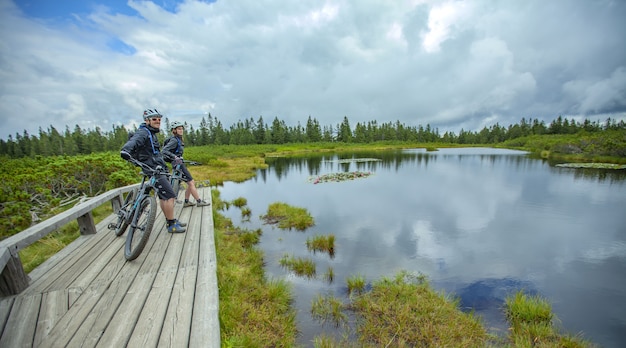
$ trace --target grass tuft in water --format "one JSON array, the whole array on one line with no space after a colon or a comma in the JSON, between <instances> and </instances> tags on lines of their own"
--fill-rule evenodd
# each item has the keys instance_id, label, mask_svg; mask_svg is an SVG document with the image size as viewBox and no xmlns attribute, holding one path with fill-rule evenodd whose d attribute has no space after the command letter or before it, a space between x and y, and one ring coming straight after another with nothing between
<instances>
[{"instance_id":1,"label":"grass tuft in water","mask_svg":"<svg viewBox=\"0 0 626 348\"><path fill-rule=\"evenodd\" d=\"M241 208L241 214L244 221L249 221L250 218L252 213L250 208L246 207L242 207L244 208Z\"/></svg>"},{"instance_id":2,"label":"grass tuft in water","mask_svg":"<svg viewBox=\"0 0 626 348\"><path fill-rule=\"evenodd\" d=\"M515 324L540 324L550 326L552 322L553 316L551 305L548 301L537 296L533 296L527 295L520 291L514 295L506 298L505 303L505 312L507 320Z\"/></svg>"},{"instance_id":3,"label":"grass tuft in water","mask_svg":"<svg viewBox=\"0 0 626 348\"><path fill-rule=\"evenodd\" d=\"M237 206L235 207L241 208L247 205L247 199L244 197L238 197L232 201L232 205Z\"/></svg>"},{"instance_id":4,"label":"grass tuft in water","mask_svg":"<svg viewBox=\"0 0 626 348\"><path fill-rule=\"evenodd\" d=\"M329 266L327 270L324 275L324 278L329 284L333 282L335 276L334 274L334 270L333 268Z\"/></svg>"},{"instance_id":5,"label":"grass tuft in water","mask_svg":"<svg viewBox=\"0 0 626 348\"><path fill-rule=\"evenodd\" d=\"M588 347L593 346L580 337L568 335L561 335L553 325L553 321L557 319L552 312L552 308L549 302L545 299L538 296L528 295L521 290L505 299L505 315L511 327L510 336L510 341L517 347Z\"/></svg>"},{"instance_id":6,"label":"grass tuft in water","mask_svg":"<svg viewBox=\"0 0 626 348\"><path fill-rule=\"evenodd\" d=\"M301 276L305 276L309 278L315 277L316 271L316 266L314 262L309 259L299 258L289 255L285 255L279 260L279 264L283 267L287 268L294 272L297 275Z\"/></svg>"},{"instance_id":7,"label":"grass tuft in water","mask_svg":"<svg viewBox=\"0 0 626 348\"><path fill-rule=\"evenodd\" d=\"M332 259L334 257L335 249L335 236L332 234L324 236L315 236L311 238L307 238L306 245L309 251L317 252L318 251L323 252L327 252Z\"/></svg>"},{"instance_id":8,"label":"grass tuft in water","mask_svg":"<svg viewBox=\"0 0 626 348\"><path fill-rule=\"evenodd\" d=\"M347 282L348 293L351 295L354 294L362 294L365 290L366 282L364 276L360 275L355 275L347 278L346 282Z\"/></svg>"},{"instance_id":9,"label":"grass tuft in water","mask_svg":"<svg viewBox=\"0 0 626 348\"><path fill-rule=\"evenodd\" d=\"M312 217L305 208L294 207L282 202L276 202L269 205L268 209L266 214L260 217L268 224L277 224L280 229L289 229L294 228L300 231L303 231L314 225L314 221Z\"/></svg>"},{"instance_id":10,"label":"grass tuft in water","mask_svg":"<svg viewBox=\"0 0 626 348\"><path fill-rule=\"evenodd\" d=\"M423 276L416 276L405 272L401 272L392 279L384 278L374 283L371 291L353 297L351 307L358 316L356 328L360 343L368 345L384 347L485 347L488 336L479 319L470 314L463 313L459 310L457 301L452 301L445 295L432 290Z\"/></svg>"},{"instance_id":11,"label":"grass tuft in water","mask_svg":"<svg viewBox=\"0 0 626 348\"><path fill-rule=\"evenodd\" d=\"M313 318L323 323L331 323L336 327L348 325L348 317L344 310L344 305L341 300L331 295L325 296L318 294L316 298L312 301L311 310L311 314Z\"/></svg>"}]
</instances>

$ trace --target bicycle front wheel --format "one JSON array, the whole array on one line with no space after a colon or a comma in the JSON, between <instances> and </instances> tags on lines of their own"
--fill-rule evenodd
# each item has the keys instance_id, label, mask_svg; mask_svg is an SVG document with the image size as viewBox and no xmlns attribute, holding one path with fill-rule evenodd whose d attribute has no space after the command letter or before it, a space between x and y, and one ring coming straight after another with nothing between
<instances>
[{"instance_id":1,"label":"bicycle front wheel","mask_svg":"<svg viewBox=\"0 0 626 348\"><path fill-rule=\"evenodd\" d=\"M155 221L157 207L156 198L152 195L148 195L141 200L128 233L125 248L125 258L130 261L136 259L142 252L148 240Z\"/></svg>"},{"instance_id":2,"label":"bicycle front wheel","mask_svg":"<svg viewBox=\"0 0 626 348\"><path fill-rule=\"evenodd\" d=\"M180 188L180 184L181 180L179 179L174 179L172 183L172 187L175 194L178 196Z\"/></svg>"},{"instance_id":3,"label":"bicycle front wheel","mask_svg":"<svg viewBox=\"0 0 626 348\"><path fill-rule=\"evenodd\" d=\"M118 221L116 225L115 232L115 236L121 236L126 230L129 224L131 219L128 215L132 213L132 208L133 204L136 194L136 189L129 191L126 195L124 202L118 213Z\"/></svg>"}]
</instances>

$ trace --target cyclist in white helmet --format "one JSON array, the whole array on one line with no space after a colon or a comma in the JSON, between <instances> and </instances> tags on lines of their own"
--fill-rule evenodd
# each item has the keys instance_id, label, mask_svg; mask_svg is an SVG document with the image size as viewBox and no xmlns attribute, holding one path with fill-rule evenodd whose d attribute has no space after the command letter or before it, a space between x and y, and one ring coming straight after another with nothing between
<instances>
[{"instance_id":1,"label":"cyclist in white helmet","mask_svg":"<svg viewBox=\"0 0 626 348\"><path fill-rule=\"evenodd\" d=\"M165 160L172 163L172 169L174 169L176 165L180 165L180 169L182 173L182 180L187 183L187 188L185 192L185 199L183 207L187 207L197 205L198 207L211 205L210 203L202 200L199 196L194 180L183 162L184 145L183 138L184 126L181 122L173 121L170 127L172 135L164 141L163 152ZM190 196L193 196L196 202L195 204L189 201Z\"/></svg>"},{"instance_id":2,"label":"cyclist in white helmet","mask_svg":"<svg viewBox=\"0 0 626 348\"><path fill-rule=\"evenodd\" d=\"M160 132L160 127L162 115L155 109L148 109L143 112L144 123L140 125L138 130L132 136L123 147L120 154L123 159L128 160L133 157L137 160L146 164L153 169L160 165L165 169L168 169L162 155L159 142L156 134ZM184 233L186 224L178 221L174 216L174 207L176 196L170 183L167 176L163 175L159 179L156 186L161 208L166 218L168 232L173 233Z\"/></svg>"}]
</instances>

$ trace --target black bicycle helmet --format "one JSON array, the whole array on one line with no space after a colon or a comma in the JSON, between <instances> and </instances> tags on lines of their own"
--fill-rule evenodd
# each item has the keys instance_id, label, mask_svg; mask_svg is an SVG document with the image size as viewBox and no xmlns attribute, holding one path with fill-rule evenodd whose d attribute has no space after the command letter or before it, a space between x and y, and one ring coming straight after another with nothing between
<instances>
[{"instance_id":1,"label":"black bicycle helmet","mask_svg":"<svg viewBox=\"0 0 626 348\"><path fill-rule=\"evenodd\" d=\"M156 110L158 109L146 109L148 110L144 110L143 115L144 120L150 118L154 117L158 117L160 118L163 116Z\"/></svg>"}]
</instances>

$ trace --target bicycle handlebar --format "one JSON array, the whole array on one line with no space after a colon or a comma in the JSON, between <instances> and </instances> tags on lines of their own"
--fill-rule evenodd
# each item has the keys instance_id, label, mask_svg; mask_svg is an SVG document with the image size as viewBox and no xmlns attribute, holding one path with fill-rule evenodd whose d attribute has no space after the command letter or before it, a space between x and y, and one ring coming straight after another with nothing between
<instances>
[{"instance_id":1,"label":"bicycle handlebar","mask_svg":"<svg viewBox=\"0 0 626 348\"><path fill-rule=\"evenodd\" d=\"M136 165L137 166L141 167L143 172L150 176L152 176L160 174L167 174L167 169L159 165L155 168L153 168L144 163L139 161L134 158L131 157L128 161Z\"/></svg>"},{"instance_id":2,"label":"bicycle handlebar","mask_svg":"<svg viewBox=\"0 0 626 348\"><path fill-rule=\"evenodd\" d=\"M191 165L202 165L202 163L193 161L185 160L183 160L183 162Z\"/></svg>"}]
</instances>

